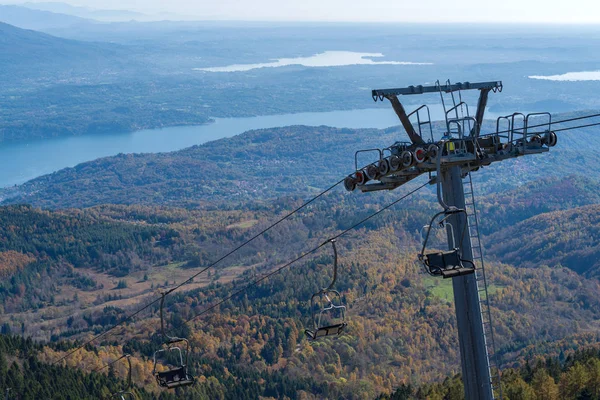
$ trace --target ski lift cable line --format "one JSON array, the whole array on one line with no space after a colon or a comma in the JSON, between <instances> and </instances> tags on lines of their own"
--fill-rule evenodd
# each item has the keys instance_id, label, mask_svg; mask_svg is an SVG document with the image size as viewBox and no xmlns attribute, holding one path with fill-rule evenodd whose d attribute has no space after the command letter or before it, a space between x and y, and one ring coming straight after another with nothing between
<instances>
[{"instance_id":1,"label":"ski lift cable line","mask_svg":"<svg viewBox=\"0 0 600 400\"><path fill-rule=\"evenodd\" d=\"M333 189L337 186L344 182L343 178L287 214L235 248L224 255L217 260L166 292L168 294L180 288L211 268L264 234L268 231L289 218ZM69 357L91 343L103 337L125 323L130 321L136 316L160 301L161 297L158 297L111 327L107 330L93 337L70 352L54 361L52 364L55 364Z\"/></svg>"},{"instance_id":2,"label":"ski lift cable line","mask_svg":"<svg viewBox=\"0 0 600 400\"><path fill-rule=\"evenodd\" d=\"M598 114L594 114L583 116L570 118L562 120L556 121L551 121L551 125L559 124L584 119L600 117L600 113L596 113ZM508 133L512 131L509 129L507 130L500 131L484 134L480 134L480 136L487 136L496 134L501 133ZM543 127L548 126L548 123L543 123L545 124L541 124L531 125L526 128L530 128ZM565 130L563 129L554 130L555 132L559 130ZM572 129L576 129L574 128L569 128Z\"/></svg>"},{"instance_id":3,"label":"ski lift cable line","mask_svg":"<svg viewBox=\"0 0 600 400\"><path fill-rule=\"evenodd\" d=\"M600 113L595 113L597 114L592 114L583 116L575 117L557 121L551 121L551 125L575 121L585 119L591 118L600 117ZM547 124L543 124L531 125L527 127L529 128L546 126L549 124L545 123ZM500 132L503 133L507 133L505 132Z\"/></svg>"},{"instance_id":4,"label":"ski lift cable line","mask_svg":"<svg viewBox=\"0 0 600 400\"><path fill-rule=\"evenodd\" d=\"M231 294L206 308L199 313L191 317L173 329L178 329L212 310L236 296L246 291L251 287L256 285L261 282L278 273L311 254L315 253L319 249L334 240L342 236L383 212L430 184L431 180L428 181L406 194L366 217L349 228L330 238L311 250L307 251L288 263L276 269L253 281L244 287L236 291Z\"/></svg>"},{"instance_id":5,"label":"ski lift cable line","mask_svg":"<svg viewBox=\"0 0 600 400\"><path fill-rule=\"evenodd\" d=\"M341 179L320 193L304 203L275 222L238 246L211 264L190 277L186 280L172 288L168 290L166 294L168 294L193 281L193 279L214 266L247 245L273 228L289 218L333 189L337 186L343 183L344 179Z\"/></svg>"},{"instance_id":6,"label":"ski lift cable line","mask_svg":"<svg viewBox=\"0 0 600 400\"><path fill-rule=\"evenodd\" d=\"M556 129L553 131L556 132L565 131L573 129L578 129L588 127L596 126L600 125L600 121L599 123L595 123L583 125L572 127Z\"/></svg>"},{"instance_id":7,"label":"ski lift cable line","mask_svg":"<svg viewBox=\"0 0 600 400\"><path fill-rule=\"evenodd\" d=\"M196 277L211 268L274 227L333 189L344 181L339 179L339 181L306 202L254 236L217 260L181 283L167 291L167 294L172 292L189 283ZM157 303L161 298L157 298L152 301L125 318L120 322L110 328L106 331L99 334L52 363L55 364L66 359L86 346L107 335L115 329L129 321L140 313ZM259 280L252 283L248 287L261 281L287 267L312 253L325 244L326 242L309 252L305 253L297 259ZM401 198L394 202L345 231L336 238L344 234L393 205L398 201L403 200ZM578 117L552 122L552 124L556 124L600 116L600 114ZM600 125L600 123L593 123L572 127L562 128L553 130L557 132ZM200 313L194 318L198 317L219 305L221 302ZM225 301L238 294L238 291L224 300ZM538 126L545 126L545 123ZM247 288L242 289L244 292Z\"/></svg>"},{"instance_id":8,"label":"ski lift cable line","mask_svg":"<svg viewBox=\"0 0 600 400\"><path fill-rule=\"evenodd\" d=\"M596 122L598 123L594 123L576 126L563 128L555 129L553 129L553 132L557 132L566 131L570 130L583 128L596 126L600 125L600 122ZM537 132L528 132L528 135L542 134L546 132L539 131Z\"/></svg>"},{"instance_id":9,"label":"ski lift cable line","mask_svg":"<svg viewBox=\"0 0 600 400\"><path fill-rule=\"evenodd\" d=\"M98 372L106 368L107 368L116 363L122 359L127 357L129 355L125 354L124 355L101 367L95 368L97 369L92 370L92 372Z\"/></svg>"},{"instance_id":10,"label":"ski lift cable line","mask_svg":"<svg viewBox=\"0 0 600 400\"><path fill-rule=\"evenodd\" d=\"M278 220L274 223L223 256L208 266L198 272L186 280L167 291L167 294L172 292L189 283L196 277L203 273L251 242L313 202L327 193L343 182L343 178L328 188ZM115 329L129 321L139 314L160 301L160 298L157 298L152 301L125 318L107 330L90 339L80 346L53 362L55 364L66 359L86 346L107 335ZM576 117L559 121L552 122L553 125L556 124L574 121L588 118L599 117L600 113L586 116ZM556 132L600 125L600 123L594 123L574 127L562 128L554 130ZM530 127L545 126L548 124L541 124ZM297 262L300 259L292 261Z\"/></svg>"}]
</instances>

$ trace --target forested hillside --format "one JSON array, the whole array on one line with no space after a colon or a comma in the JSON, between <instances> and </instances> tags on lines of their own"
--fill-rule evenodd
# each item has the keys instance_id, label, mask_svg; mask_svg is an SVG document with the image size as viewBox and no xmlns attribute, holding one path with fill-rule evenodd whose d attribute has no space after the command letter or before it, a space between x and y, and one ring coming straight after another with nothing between
<instances>
[{"instance_id":1,"label":"forested hillside","mask_svg":"<svg viewBox=\"0 0 600 400\"><path fill-rule=\"evenodd\" d=\"M564 266L588 277L600 275L600 205L595 204L562 211L547 213L527 219L509 228L503 229L489 237L490 253L507 263L532 268L542 265L557 266Z\"/></svg>"},{"instance_id":2,"label":"forested hillside","mask_svg":"<svg viewBox=\"0 0 600 400\"><path fill-rule=\"evenodd\" d=\"M64 400L71 399L94 400L105 398L109 398L111 394L123 389L126 383L112 372L108 374L90 374L77 369L69 368L42 362L39 358L44 346L30 340L16 336L0 335L0 392L4 398L6 392L8 399L49 399ZM142 399L151 399L151 395L143 389L135 388L136 395Z\"/></svg>"},{"instance_id":3,"label":"forested hillside","mask_svg":"<svg viewBox=\"0 0 600 400\"><path fill-rule=\"evenodd\" d=\"M24 311L30 308L39 308L46 302L55 303L62 284L87 292L106 288L91 276L80 271L87 270L116 277L122 277L147 268L158 263L167 263L174 258L181 259L184 252L178 232L169 228L111 221L106 218L94 216L89 212L74 210L52 213L23 205L0 208L0 261L0 276L5 278L0 287L0 297L4 312Z\"/></svg>"},{"instance_id":4,"label":"forested hillside","mask_svg":"<svg viewBox=\"0 0 600 400\"><path fill-rule=\"evenodd\" d=\"M373 204L363 204L350 194L337 194L324 199L241 252L185 288L194 290L170 295L167 303L169 327L177 327L190 318L193 322L175 331L188 337L193 345L192 366L207 384L188 389L179 398L196 398L215 391L236 399L236 389L263 396L301 398L301 393L321 397L366 398L401 385L435 381L460 371L450 282L433 280L415 263L420 226L428 220L428 199L414 198L338 241L341 268L337 286L348 306L349 327L343 336L310 345L303 336L303 328L310 326L308 299L331 278L331 249L327 248L229 301L199 319L193 318L207 307L364 217L386 198L382 196ZM119 243L125 253L141 251L149 244L162 253L160 237L134 242L136 232L177 232L163 254L174 259L169 264L149 258L126 276L110 278L111 271L74 264L69 273L95 278L95 285L79 289L67 274L51 272L54 299L37 303L35 312L11 313L11 320L4 320L3 331L56 340L87 337L86 332L99 333L156 295L152 288L167 287L186 279L225 251L260 231L275 212L282 214L298 203L292 199L279 201L275 210L256 207L247 210L199 211L153 207L102 206L84 210L48 212L20 206L7 208L6 222L17 218L17 211L36 221L36 241L43 241L45 229L51 229L53 240L60 244L61 223L84 227L73 230L73 237L63 233L69 243L94 242L90 232L130 232ZM594 331L600 318L600 283L561 267L522 268L490 262L488 270L498 343L504 366L519 362L546 341L550 344L540 348L540 353L572 349L572 343L595 343L598 338L585 332ZM90 371L119 357L123 345L139 358L135 381L153 391L150 357L159 344L157 310L155 306L101 342L104 354L86 348L67 360L67 364ZM6 282L8 303L28 307L18 290L10 291ZM24 290L35 295L48 279L30 279ZM18 240L5 249L36 259L37 253L19 253ZM65 350L48 350L45 360L56 360ZM36 270L26 266L17 276L36 276ZM66 255L58 252L57 259L67 263ZM104 230L89 230L99 224Z\"/></svg>"},{"instance_id":5,"label":"forested hillside","mask_svg":"<svg viewBox=\"0 0 600 400\"><path fill-rule=\"evenodd\" d=\"M118 376L122 369L118 365L107 373L86 373L75 369L54 366L44 361L46 349L31 341L12 336L0 335L0 392L5 393L8 388L9 400L19 394L22 399L50 398L55 399L92 399L105 398L126 387L126 382ZM502 389L505 398L531 400L539 399L552 400L600 399L600 352L596 346L563 353L558 357L547 356L528 359L521 367L504 369ZM298 380L282 377L278 372L248 375L233 382L232 377L240 371L233 367L232 372L219 371L220 379L201 379L195 386L196 393L194 399L235 399L266 394L265 399L283 398L287 392L293 392L289 399L307 399L316 397L301 389L316 383L306 380ZM446 377L443 381L419 385L415 384L402 384L392 391L377 396L376 400L442 400L462 400L464 396L460 375ZM139 400L157 398L157 393L144 390L136 386L131 389ZM177 394L161 393L160 399L190 398L181 391ZM329 394L328 387L315 387ZM259 390L266 385L268 390ZM296 394L293 389L300 389Z\"/></svg>"},{"instance_id":6,"label":"forested hillside","mask_svg":"<svg viewBox=\"0 0 600 400\"><path fill-rule=\"evenodd\" d=\"M4 189L0 194L5 203L28 203L46 208L85 207L108 203L127 204L164 205L192 208L208 208L217 203L219 208L253 200L272 200L284 195L308 196L335 183L354 171L354 155L356 150L370 148L384 148L405 137L398 126L384 130L368 129L340 129L325 127L292 126L288 127L258 130L174 152L155 154L132 154L103 158L37 178L15 188ZM597 194L581 192L582 199L558 198L573 185L583 188L600 180L600 174L596 166L600 164L600 155L588 145L600 131L597 127L559 134L558 145L547 154L535 155L494 164L473 174L479 193L498 193L498 218L508 218L499 212L504 209L511 217L511 203L532 202L533 206L530 211L522 211L525 217L551 210L551 207L588 204L595 201ZM547 203L540 198L522 198L518 191L503 194L507 189L534 189L534 196L553 192ZM563 181L565 176L578 175L587 168L587 178L575 178L573 183L566 183L552 191L544 182ZM376 160L359 157L360 167ZM365 193L366 199L374 195Z\"/></svg>"},{"instance_id":7,"label":"forested hillside","mask_svg":"<svg viewBox=\"0 0 600 400\"><path fill-rule=\"evenodd\" d=\"M526 364L519 368L503 370L503 381L502 388L504 398L512 399L533 400L539 399L548 400L600 399L600 353L597 348L577 350L567 356L563 354L557 358L547 357L543 358L539 357L534 360L528 360ZM403 385L391 394L379 396L377 400L400 400L421 399L438 400L436 399L459 400L465 398L459 375L445 379L442 383L436 383L417 387L409 385Z\"/></svg>"},{"instance_id":8,"label":"forested hillside","mask_svg":"<svg viewBox=\"0 0 600 400\"><path fill-rule=\"evenodd\" d=\"M357 130L299 126L253 131L227 139L223 139L172 153L120 155L81 164L34 180L17 189L17 196L9 198L7 202L26 202L45 207L84 207L106 203L131 204L154 204L192 207L246 201L254 199L265 199L292 193L310 192L341 179L344 173L351 173L354 147L380 145L393 140L390 131L382 140L380 134L374 130Z\"/></svg>"},{"instance_id":9,"label":"forested hillside","mask_svg":"<svg viewBox=\"0 0 600 400\"><path fill-rule=\"evenodd\" d=\"M481 232L487 235L526 220L540 214L572 209L577 207L600 204L600 194L597 189L600 177L600 169L591 174L595 178L579 175L567 175L559 177L543 177L528 182L523 186L510 190L500 191L489 194L477 196L478 208L484 218L481 228ZM499 173L494 175L491 179L503 176ZM476 193L481 189L476 186Z\"/></svg>"},{"instance_id":10,"label":"forested hillside","mask_svg":"<svg viewBox=\"0 0 600 400\"><path fill-rule=\"evenodd\" d=\"M340 272L336 286L348 308L348 327L342 336L309 344L303 330L310 326L309 297L331 280L332 249L327 246L253 286L246 286L349 228L427 180L422 178L394 192L363 194L332 190L261 236L251 238L299 206L310 196L351 171L345 167L359 143L381 146L396 137L395 128L386 131L291 127L257 131L177 152L154 155L125 155L93 161L27 183L8 202L31 202L51 209L19 204L0 206L0 294L4 303L0 331L63 344L41 349L40 360L50 363L65 355L70 347L100 333L158 297L157 292L186 281L247 240L248 244L168 296L166 307L168 330L188 338L192 346L190 367L199 378L196 386L162 398L240 398L241 392L255 398L374 398L383 392L392 393L399 385L411 385L418 398L439 398L459 388L457 378L428 386L460 371L451 282L430 277L416 260L422 229L436 210L435 187L427 186L402 202L339 238ZM573 170L548 169L549 163L571 157L588 132L546 154L489 167L474 174L484 245L488 254L487 274L501 367L519 367L525 358L559 354L599 342L600 286L592 261L596 251L598 195L594 189L598 176L559 175ZM91 372L127 352L134 354L134 381L150 393L159 392L151 374L153 352L160 346L158 310L155 303L122 327L66 358L65 365ZM212 310L213 304L241 291ZM61 209L66 206L91 206L79 209ZM124 376L122 365L115 374ZM592 155L583 162L595 163Z\"/></svg>"}]
</instances>

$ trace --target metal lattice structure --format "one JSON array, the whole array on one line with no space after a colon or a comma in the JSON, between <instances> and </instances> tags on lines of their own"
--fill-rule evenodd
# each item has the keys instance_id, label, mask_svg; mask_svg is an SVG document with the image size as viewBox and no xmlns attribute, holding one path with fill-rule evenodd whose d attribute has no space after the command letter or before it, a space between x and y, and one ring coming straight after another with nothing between
<instances>
[{"instance_id":1,"label":"metal lattice structure","mask_svg":"<svg viewBox=\"0 0 600 400\"><path fill-rule=\"evenodd\" d=\"M443 84L438 83L434 86L411 86L407 88L373 90L372 95L375 100L389 99L411 142L397 142L384 149L359 150L356 155L363 152L375 152L379 156L377 161L363 168L358 167L358 157L355 158L356 171L345 179L345 188L351 191L357 188L363 192L394 189L424 173L438 173L438 161L442 170L457 165L461 166L464 174L495 162L530 154L547 152L557 141L556 134L550 130L552 122L550 113L532 113L527 115L516 113L498 118L495 133L480 135L488 95L490 91L498 92L502 91L502 82L496 82ZM435 141L428 106L422 105L408 115L398 99L397 95L409 95L439 92L444 109L446 130L445 135ZM462 100L461 90L478 89L480 94L475 116L470 116L467 103ZM544 123L540 125L539 120L544 118Z\"/></svg>"},{"instance_id":2,"label":"metal lattice structure","mask_svg":"<svg viewBox=\"0 0 600 400\"><path fill-rule=\"evenodd\" d=\"M449 251L426 253L426 239L419 258L430 275L452 278L460 349L463 381L466 399L493 399L502 398L499 363L496 357L492 319L488 295L488 289L471 173L492 163L527 155L548 152L557 142L556 134L551 130L552 121L550 113L515 113L496 119L496 132L482 135L481 130L489 93L502 92L502 81L451 83L438 83L432 86L411 86L403 88L372 90L372 96L375 101L389 100L410 141L399 141L384 149L358 150L355 155L355 172L345 178L344 185L349 192L358 189L363 192L395 189L425 173L436 183L438 200L444 210L432 218L429 230L437 217L446 226ZM410 113L406 112L397 96L422 94L439 93L445 117L445 130L439 138L435 137L428 105L422 105ZM461 93L465 90L480 90L476 111L472 117ZM358 155L365 152L378 154L378 159L365 167L358 167ZM457 237L456 232L468 232Z\"/></svg>"}]
</instances>

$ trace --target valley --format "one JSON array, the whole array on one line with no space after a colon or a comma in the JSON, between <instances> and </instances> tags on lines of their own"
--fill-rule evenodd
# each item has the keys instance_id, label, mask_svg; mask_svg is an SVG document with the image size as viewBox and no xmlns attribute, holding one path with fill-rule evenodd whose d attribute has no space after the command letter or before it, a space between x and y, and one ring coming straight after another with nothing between
<instances>
[{"instance_id":1,"label":"valley","mask_svg":"<svg viewBox=\"0 0 600 400\"><path fill-rule=\"evenodd\" d=\"M490 110L507 115L518 109L529 111L565 111L599 109L600 105L595 95L598 89L598 81L577 81L561 82L532 79L528 76L548 76L570 72L594 70L597 63L597 32L584 28L566 27L560 39L548 28L493 26L487 31L475 26L462 31L451 25L424 25L416 35L410 25L361 24L358 30L342 25L292 26L186 22L90 23L38 28L45 33L29 30L32 26L12 20L0 27L0 74L6 95L0 98L0 141L9 143L32 139L135 132L139 130L205 124L216 118L242 118L283 114L364 109L374 106L369 94L372 88L405 86L421 82L501 79L506 87L502 96L490 97ZM276 59L306 59L325 52L378 54L377 63L322 66L291 65L234 72L215 72L194 70L249 64L264 64ZM458 49L453 44L468 39L471 46ZM421 65L393 65L389 62L413 61ZM562 93L559 97L552 96L555 87Z\"/></svg>"},{"instance_id":2,"label":"valley","mask_svg":"<svg viewBox=\"0 0 600 400\"><path fill-rule=\"evenodd\" d=\"M346 192L342 179L375 159L357 149L381 149L408 139L387 101L374 103L370 89L451 82L503 80L502 93L491 93L481 133L497 131L496 117L516 112L551 111L559 142L546 153L511 159L472 171L503 390L507 399L600 399L600 230L600 156L594 147L600 136L597 69L600 32L594 25L297 22L156 20L152 13L104 10L54 3L0 4L0 153L5 165L0 178L0 394L8 387L22 398L106 398L125 387L126 367L118 358L131 353L133 390L139 399L464 399L452 281L431 277L418 259L424 226L439 209L435 187L425 174L394 191ZM155 351L162 345L159 294L173 289L164 300L166 333L189 340L189 371L197 380L193 386L166 391L159 388L153 373ZM304 329L313 329L311 295L331 283L334 259L328 239L335 238L340 263L335 286L346 309L343 334L310 342ZM432 130L438 139L446 129L439 93L431 97L405 96L403 102L409 112L423 103L430 104ZM432 250L446 246L441 229L431 241ZM478 97L464 90L458 96L474 108Z\"/></svg>"},{"instance_id":3,"label":"valley","mask_svg":"<svg viewBox=\"0 0 600 400\"><path fill-rule=\"evenodd\" d=\"M134 310L155 299L158 291L182 282L302 203L308 194L344 176L343 159L368 137L376 146L397 136L396 128L381 131L316 127L292 127L253 131L172 153L120 156L96 161L38 179L17 189L38 188L26 197L7 200L17 203L27 202L56 211L8 205L2 207L7 233L28 225L10 223L17 217L36 227L36 248L44 249L45 229L52 227L51 244L43 253L20 243L18 229L0 249L8 257L11 251L30 257L1 289L8 318L3 321L5 332L22 332L37 339L59 341L86 337L103 331ZM326 382L338 382L324 394L353 398L373 397L402 383L417 385L458 373L452 293L444 282L433 282L416 261L420 230L437 208L433 188L427 188L338 241L343 272L338 285L349 308L349 330L341 339L312 350L300 333L307 322L307 302L311 293L326 282L330 256L325 250L249 289L189 325L187 332L204 371L222 365L239 368L237 374L267 373L273 383L285 375L310 380L311 392ZM521 365L523 356L570 350L568 337L575 337L583 345L593 345L600 318L600 281L586 272L593 241L568 251L569 265L555 259L539 258L538 253L523 246L509 252L497 244L520 245L498 238L515 236L511 227L525 224L533 231L525 233L533 238L548 235L535 229L571 224L572 214L587 215L598 203L595 176L548 176L544 157L560 161L596 133L592 127L587 133L579 132L574 141L565 140L549 153L532 158L541 165L525 167L522 160L478 172L478 197L489 256L488 271L497 342L504 367ZM175 327L251 281L280 266L401 195L394 193L357 194L337 189L214 267L174 294L168 307ZM144 347L147 340L156 340L157 309L153 307L125 326L119 335L106 337L98 344L111 353L127 343ZM66 363L90 371L99 365L93 353ZM587 219L574 222L583 238L594 234L596 225ZM195 187L204 188L210 183L221 191L203 189L202 194L185 194L191 179L200 179ZM279 336L280 350L262 336L280 330L297 333ZM223 190L231 186L238 194L241 180L249 182L246 195L233 198ZM501 173L514 176L516 170L524 187L494 179ZM95 255L88 261L91 248L76 246L82 238L87 242L96 236ZM325 359L324 369L310 370L306 362ZM120 232L120 240L100 240L104 232ZM224 157L222 149L239 149L239 157ZM134 200L116 206L119 192ZM61 230L75 223L82 227L69 235ZM142 374L138 379L150 388L153 382ZM203 172L221 170L204 182ZM526 255L528 261L512 258L511 253ZM65 353L48 351L51 360ZM303 169L292 158L302 155ZM248 352L236 353L243 342ZM535 246L535 240L519 244Z\"/></svg>"}]
</instances>

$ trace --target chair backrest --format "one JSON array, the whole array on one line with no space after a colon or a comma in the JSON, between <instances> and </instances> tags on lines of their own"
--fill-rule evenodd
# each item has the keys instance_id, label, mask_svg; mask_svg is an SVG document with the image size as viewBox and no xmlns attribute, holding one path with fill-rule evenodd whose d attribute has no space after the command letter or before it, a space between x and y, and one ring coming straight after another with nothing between
<instances>
[{"instance_id":1,"label":"chair backrest","mask_svg":"<svg viewBox=\"0 0 600 400\"><path fill-rule=\"evenodd\" d=\"M430 273L430 268L435 267L441 269L445 269L455 267L461 265L461 257L459 247L465 238L467 225L467 215L464 209L460 209L452 207L438 213L434 215L429 224L425 226L426 230L426 234L422 244L421 252L418 256ZM440 252L426 253L428 242L430 238L432 229L436 225L449 227L451 243L453 249L446 252ZM465 221L462 231L458 237L455 234L455 227L447 220L453 215L464 215Z\"/></svg>"},{"instance_id":2,"label":"chair backrest","mask_svg":"<svg viewBox=\"0 0 600 400\"><path fill-rule=\"evenodd\" d=\"M313 331L309 330L305 330L305 334L307 335L310 340L315 340L323 337L330 336L336 336L341 334L347 325L346 321L341 323L323 327L319 327L319 328Z\"/></svg>"},{"instance_id":3,"label":"chair backrest","mask_svg":"<svg viewBox=\"0 0 600 400\"><path fill-rule=\"evenodd\" d=\"M175 368L170 370L158 372L155 374L159 386L167 388L173 388L177 387L190 385L195 382L194 378L189 375L185 366L181 366L183 367Z\"/></svg>"},{"instance_id":4,"label":"chair backrest","mask_svg":"<svg viewBox=\"0 0 600 400\"><path fill-rule=\"evenodd\" d=\"M475 264L471 261L461 259L458 249L455 249L447 252L430 253L426 255L423 260L430 274L440 276L447 278L471 274L475 272Z\"/></svg>"},{"instance_id":5,"label":"chair backrest","mask_svg":"<svg viewBox=\"0 0 600 400\"><path fill-rule=\"evenodd\" d=\"M462 265L460 257L458 253L458 249L454 249L447 252L442 252L430 253L425 255L425 261L427 265L431 268L447 269L460 267Z\"/></svg>"},{"instance_id":6,"label":"chair backrest","mask_svg":"<svg viewBox=\"0 0 600 400\"><path fill-rule=\"evenodd\" d=\"M334 299L336 298L341 300L341 296L339 292L335 290L323 289L311 297L311 311L313 319L313 323L315 331L322 327L324 325L336 325L330 322L339 319L340 323L345 323L345 317L346 307L343 305L338 305L334 304ZM317 315L315 310L319 304L314 300L318 298L323 299L328 303L320 309ZM328 321L324 321L324 315L330 314L332 318Z\"/></svg>"},{"instance_id":7,"label":"chair backrest","mask_svg":"<svg viewBox=\"0 0 600 400\"><path fill-rule=\"evenodd\" d=\"M180 367L186 365L186 361L184 363L182 351L180 347L168 345L169 347L157 350L154 354L154 367L153 371L156 372L156 368L158 364L160 364L161 357L161 353L167 353L176 352L176 356L178 360L175 366Z\"/></svg>"}]
</instances>

